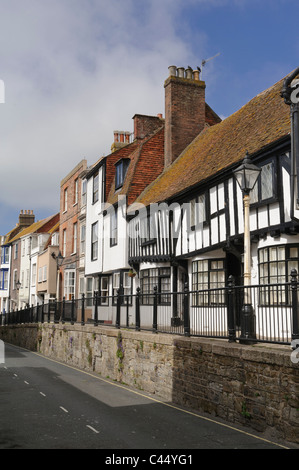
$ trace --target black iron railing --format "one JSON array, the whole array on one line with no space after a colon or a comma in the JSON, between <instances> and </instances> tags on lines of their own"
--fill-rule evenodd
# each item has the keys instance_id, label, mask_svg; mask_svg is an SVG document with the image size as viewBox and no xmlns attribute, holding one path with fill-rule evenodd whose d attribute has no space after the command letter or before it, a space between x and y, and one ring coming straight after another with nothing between
<instances>
[{"instance_id":1,"label":"black iron railing","mask_svg":"<svg viewBox=\"0 0 299 470\"><path fill-rule=\"evenodd\" d=\"M226 287L196 291L189 290L186 284L183 292L161 292L155 287L152 293L142 293L139 287L135 294L127 294L120 290L115 296L101 296L97 291L91 296L59 301L55 300L38 305L0 315L0 325L53 322L91 324L97 325L102 324L117 328L125 327L140 330L190 336L226 339L231 342L268 342L282 344L291 344L295 339L299 343L298 279L296 269L291 272L291 282L278 284L266 284L247 287L234 285L234 279L230 277Z\"/></svg>"}]
</instances>

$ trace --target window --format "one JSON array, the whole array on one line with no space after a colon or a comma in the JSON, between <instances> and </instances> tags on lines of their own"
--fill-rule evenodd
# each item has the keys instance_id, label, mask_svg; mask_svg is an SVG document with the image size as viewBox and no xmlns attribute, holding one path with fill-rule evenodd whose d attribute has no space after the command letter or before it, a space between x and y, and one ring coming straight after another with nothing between
<instances>
[{"instance_id":1,"label":"window","mask_svg":"<svg viewBox=\"0 0 299 470\"><path fill-rule=\"evenodd\" d=\"M13 289L16 289L17 287L17 286L18 278L17 280L18 274L16 268L13 273Z\"/></svg>"},{"instance_id":2,"label":"window","mask_svg":"<svg viewBox=\"0 0 299 470\"><path fill-rule=\"evenodd\" d=\"M76 253L77 251L77 223L74 223L73 226L73 242L72 253Z\"/></svg>"},{"instance_id":3,"label":"window","mask_svg":"<svg viewBox=\"0 0 299 470\"><path fill-rule=\"evenodd\" d=\"M78 203L78 178L76 178L74 182L74 205Z\"/></svg>"},{"instance_id":4,"label":"window","mask_svg":"<svg viewBox=\"0 0 299 470\"><path fill-rule=\"evenodd\" d=\"M190 201L190 226L192 227L196 226L197 227L201 225L205 222L206 222L206 199L205 194L203 194L198 197Z\"/></svg>"},{"instance_id":5,"label":"window","mask_svg":"<svg viewBox=\"0 0 299 470\"><path fill-rule=\"evenodd\" d=\"M34 286L36 285L36 272L37 266L38 265L34 264L32 266L32 274L31 285Z\"/></svg>"},{"instance_id":6,"label":"window","mask_svg":"<svg viewBox=\"0 0 299 470\"><path fill-rule=\"evenodd\" d=\"M63 257L66 257L66 229L64 229L63 232Z\"/></svg>"},{"instance_id":7,"label":"window","mask_svg":"<svg viewBox=\"0 0 299 470\"><path fill-rule=\"evenodd\" d=\"M5 270L0 270L0 290L7 290L8 288L8 270L4 269Z\"/></svg>"},{"instance_id":8,"label":"window","mask_svg":"<svg viewBox=\"0 0 299 470\"><path fill-rule=\"evenodd\" d=\"M75 270L65 270L64 273L64 295L66 300L71 300L75 292Z\"/></svg>"},{"instance_id":9,"label":"window","mask_svg":"<svg viewBox=\"0 0 299 470\"><path fill-rule=\"evenodd\" d=\"M86 194L87 186L87 181L86 179L82 181L82 188L81 201L81 205L84 206L86 205L87 193Z\"/></svg>"},{"instance_id":10,"label":"window","mask_svg":"<svg viewBox=\"0 0 299 470\"><path fill-rule=\"evenodd\" d=\"M275 197L274 186L274 163L275 162L271 161L261 167L261 172L260 176L251 193L250 198L251 204L264 201L271 198Z\"/></svg>"},{"instance_id":11,"label":"window","mask_svg":"<svg viewBox=\"0 0 299 470\"><path fill-rule=\"evenodd\" d=\"M85 252L85 247L86 231L86 227L85 225L81 225L80 232L80 254L84 254Z\"/></svg>"},{"instance_id":12,"label":"window","mask_svg":"<svg viewBox=\"0 0 299 470\"><path fill-rule=\"evenodd\" d=\"M154 268L141 271L140 275L141 299L141 303L145 305L153 305L154 301L154 287L157 286L159 295L158 296L158 303L162 305L170 305L171 301L170 294L170 268Z\"/></svg>"},{"instance_id":13,"label":"window","mask_svg":"<svg viewBox=\"0 0 299 470\"><path fill-rule=\"evenodd\" d=\"M97 222L93 224L92 223L91 238L91 260L94 261L98 259L98 222Z\"/></svg>"},{"instance_id":14,"label":"window","mask_svg":"<svg viewBox=\"0 0 299 470\"><path fill-rule=\"evenodd\" d=\"M105 276L102 276L100 282L100 304L103 305L108 305L109 301L108 294L109 296L109 278Z\"/></svg>"},{"instance_id":15,"label":"window","mask_svg":"<svg viewBox=\"0 0 299 470\"><path fill-rule=\"evenodd\" d=\"M114 297L113 301L116 303L116 297L120 288L120 273L118 272L113 274L113 283L112 294Z\"/></svg>"},{"instance_id":16,"label":"window","mask_svg":"<svg viewBox=\"0 0 299 470\"><path fill-rule=\"evenodd\" d=\"M225 276L224 259L207 259L205 260L194 261L192 264L192 306L204 306L224 304L225 303L224 290L217 290L225 287Z\"/></svg>"},{"instance_id":17,"label":"window","mask_svg":"<svg viewBox=\"0 0 299 470\"><path fill-rule=\"evenodd\" d=\"M97 172L93 177L93 204L97 202L99 198L99 173Z\"/></svg>"},{"instance_id":18,"label":"window","mask_svg":"<svg viewBox=\"0 0 299 470\"><path fill-rule=\"evenodd\" d=\"M118 229L118 224L117 211L117 207L116 209L111 211L110 214L110 246L114 246L117 245Z\"/></svg>"},{"instance_id":19,"label":"window","mask_svg":"<svg viewBox=\"0 0 299 470\"><path fill-rule=\"evenodd\" d=\"M268 247L259 250L259 280L261 285L269 285L260 288L260 303L263 305L286 305L290 300L288 297L289 293L285 285L280 285L290 281L290 274L292 269L299 271L299 247L294 245L288 246L284 245Z\"/></svg>"},{"instance_id":20,"label":"window","mask_svg":"<svg viewBox=\"0 0 299 470\"><path fill-rule=\"evenodd\" d=\"M1 264L8 264L9 262L9 247L5 246L3 246L1 252Z\"/></svg>"},{"instance_id":21,"label":"window","mask_svg":"<svg viewBox=\"0 0 299 470\"><path fill-rule=\"evenodd\" d=\"M19 245L17 242L14 248L14 259L17 259L18 257L18 249Z\"/></svg>"},{"instance_id":22,"label":"window","mask_svg":"<svg viewBox=\"0 0 299 470\"><path fill-rule=\"evenodd\" d=\"M129 162L128 160L121 160L116 164L115 183L115 188L116 190L123 186Z\"/></svg>"},{"instance_id":23,"label":"window","mask_svg":"<svg viewBox=\"0 0 299 470\"><path fill-rule=\"evenodd\" d=\"M43 269L41 266L38 271L38 282L41 283L43 279Z\"/></svg>"},{"instance_id":24,"label":"window","mask_svg":"<svg viewBox=\"0 0 299 470\"><path fill-rule=\"evenodd\" d=\"M93 278L91 277L87 277L86 280L86 293L85 295L86 301L85 305L88 307L92 306L93 290Z\"/></svg>"},{"instance_id":25,"label":"window","mask_svg":"<svg viewBox=\"0 0 299 470\"><path fill-rule=\"evenodd\" d=\"M64 191L64 198L63 205L64 203L63 207L63 211L66 212L67 210L67 196L68 196L67 192L67 188L65 188Z\"/></svg>"},{"instance_id":26,"label":"window","mask_svg":"<svg viewBox=\"0 0 299 470\"><path fill-rule=\"evenodd\" d=\"M155 242L157 238L155 216L154 214L150 214L149 216L142 218L140 222L141 230L141 243L143 244L147 244Z\"/></svg>"}]
</instances>

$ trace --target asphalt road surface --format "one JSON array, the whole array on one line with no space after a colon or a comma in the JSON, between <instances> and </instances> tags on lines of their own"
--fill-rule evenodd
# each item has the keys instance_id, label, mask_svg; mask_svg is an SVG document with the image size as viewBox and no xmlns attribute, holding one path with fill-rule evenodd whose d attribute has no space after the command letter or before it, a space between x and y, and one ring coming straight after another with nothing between
<instances>
[{"instance_id":1,"label":"asphalt road surface","mask_svg":"<svg viewBox=\"0 0 299 470\"><path fill-rule=\"evenodd\" d=\"M101 454L105 464L128 464L134 468L139 467L141 461L156 465L173 463L190 464L198 449L282 449L291 447L282 443L274 443L253 432L248 428L240 428L210 417L160 400L155 397L101 377L97 374L88 373L46 358L38 354L5 343L5 362L0 365L0 449L103 449L107 451ZM137 451L147 450L142 461ZM125 456L140 460L119 461ZM165 457L169 462L162 462Z\"/></svg>"}]
</instances>

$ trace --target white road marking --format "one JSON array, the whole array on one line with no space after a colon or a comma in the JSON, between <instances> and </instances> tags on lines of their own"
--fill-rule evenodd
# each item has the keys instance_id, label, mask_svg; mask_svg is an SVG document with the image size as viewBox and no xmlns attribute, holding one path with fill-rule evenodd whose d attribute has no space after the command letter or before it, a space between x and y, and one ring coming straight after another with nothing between
<instances>
[{"instance_id":1,"label":"white road marking","mask_svg":"<svg viewBox=\"0 0 299 470\"><path fill-rule=\"evenodd\" d=\"M42 392L40 392L41 395L45 397L47 396Z\"/></svg>"},{"instance_id":2,"label":"white road marking","mask_svg":"<svg viewBox=\"0 0 299 470\"><path fill-rule=\"evenodd\" d=\"M60 409L64 411L66 413L68 413L68 410L61 406L60 405Z\"/></svg>"},{"instance_id":3,"label":"white road marking","mask_svg":"<svg viewBox=\"0 0 299 470\"><path fill-rule=\"evenodd\" d=\"M87 425L86 424L87 427L93 431L93 432L98 434L99 432L99 431L92 427L93 426Z\"/></svg>"},{"instance_id":4,"label":"white road marking","mask_svg":"<svg viewBox=\"0 0 299 470\"><path fill-rule=\"evenodd\" d=\"M30 384L26 381L23 382L28 385Z\"/></svg>"}]
</instances>

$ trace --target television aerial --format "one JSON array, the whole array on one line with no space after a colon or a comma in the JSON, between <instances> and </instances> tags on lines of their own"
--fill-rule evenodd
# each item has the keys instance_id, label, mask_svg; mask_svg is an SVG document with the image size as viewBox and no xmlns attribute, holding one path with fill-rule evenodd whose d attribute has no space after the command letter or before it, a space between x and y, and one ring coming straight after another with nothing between
<instances>
[{"instance_id":1,"label":"television aerial","mask_svg":"<svg viewBox=\"0 0 299 470\"><path fill-rule=\"evenodd\" d=\"M215 58L221 54L219 53L218 53L212 57L209 58L205 60L202 60L201 67L201 69L198 67L197 67L199 71L201 71L201 74L203 69L203 68L207 62ZM202 77L201 78L202 80Z\"/></svg>"}]
</instances>

